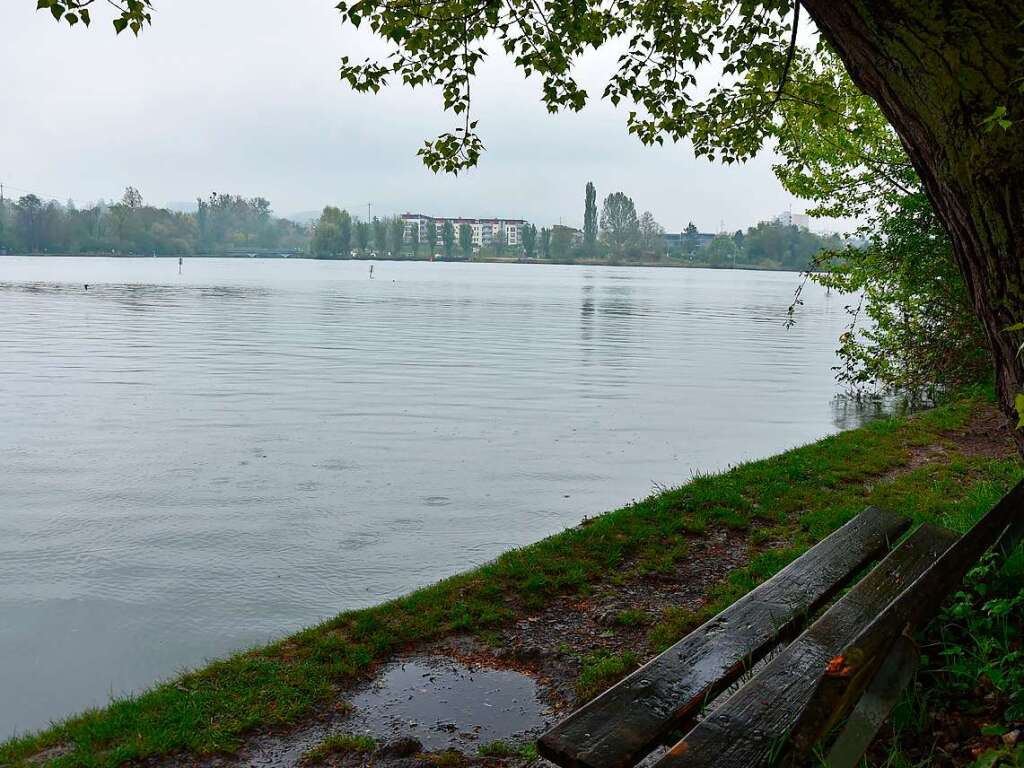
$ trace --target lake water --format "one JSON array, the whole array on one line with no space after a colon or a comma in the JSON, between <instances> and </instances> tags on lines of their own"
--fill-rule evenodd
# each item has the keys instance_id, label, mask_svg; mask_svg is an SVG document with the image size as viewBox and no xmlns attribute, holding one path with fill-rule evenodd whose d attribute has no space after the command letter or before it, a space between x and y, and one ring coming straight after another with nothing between
<instances>
[{"instance_id":1,"label":"lake water","mask_svg":"<svg viewBox=\"0 0 1024 768\"><path fill-rule=\"evenodd\" d=\"M843 298L809 286L799 325L784 330L785 313L800 276L768 272L380 262L371 281L366 262L186 259L182 277L173 259L0 259L0 738L33 728L245 646L261 643L346 609L375 603L470 567L666 485L684 483L693 473L765 456L855 424L838 402L830 368L844 323Z\"/></svg>"}]
</instances>

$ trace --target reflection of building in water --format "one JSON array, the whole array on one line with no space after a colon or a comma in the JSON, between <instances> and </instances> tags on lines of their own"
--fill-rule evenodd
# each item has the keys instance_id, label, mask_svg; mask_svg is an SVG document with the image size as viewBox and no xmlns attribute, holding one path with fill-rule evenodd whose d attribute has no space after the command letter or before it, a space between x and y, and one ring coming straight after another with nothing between
<instances>
[{"instance_id":1,"label":"reflection of building in water","mask_svg":"<svg viewBox=\"0 0 1024 768\"><path fill-rule=\"evenodd\" d=\"M636 316L646 316L650 311L649 307L636 305L636 289L630 276L611 276L586 273L581 287L580 308L580 361L583 368L600 367L603 373L597 380L587 375L578 381L583 391L596 388L617 389L628 385L634 380L637 367L633 359L639 352L635 337L638 331Z\"/></svg>"}]
</instances>

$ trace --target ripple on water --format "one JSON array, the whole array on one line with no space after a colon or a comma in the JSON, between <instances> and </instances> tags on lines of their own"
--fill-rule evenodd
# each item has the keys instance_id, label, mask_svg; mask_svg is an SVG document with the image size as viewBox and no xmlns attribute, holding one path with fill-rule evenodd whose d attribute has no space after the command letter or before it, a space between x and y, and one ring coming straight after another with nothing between
<instances>
[{"instance_id":1,"label":"ripple on water","mask_svg":"<svg viewBox=\"0 0 1024 768\"><path fill-rule=\"evenodd\" d=\"M449 497L437 495L439 496L430 496L422 497L423 503L431 507L443 507L451 505L452 501Z\"/></svg>"},{"instance_id":2,"label":"ripple on water","mask_svg":"<svg viewBox=\"0 0 1024 768\"><path fill-rule=\"evenodd\" d=\"M473 264L380 263L379 280L368 281L364 263L346 261L189 259L180 277L175 259L81 259L0 257L0 696L0 739L107 702L108 695L135 692L186 667L423 586L647 494L655 481L670 486L702 471L777 452L856 422L858 414L832 407L835 340L846 326L845 299L807 286L800 322L787 332L782 326L798 275L720 271Z\"/></svg>"}]
</instances>

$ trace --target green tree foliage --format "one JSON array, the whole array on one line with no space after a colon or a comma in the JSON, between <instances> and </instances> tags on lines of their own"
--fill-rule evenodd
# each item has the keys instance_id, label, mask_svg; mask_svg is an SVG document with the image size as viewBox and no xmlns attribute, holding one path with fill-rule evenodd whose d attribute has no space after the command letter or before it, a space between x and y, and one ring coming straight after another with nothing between
<instances>
[{"instance_id":1,"label":"green tree foliage","mask_svg":"<svg viewBox=\"0 0 1024 768\"><path fill-rule=\"evenodd\" d=\"M235 195L214 193L205 201L201 201L195 218L202 217L203 238L197 252L210 253L249 249L304 248L308 245L308 234L305 228L286 220L273 218L270 202L263 197L247 198ZM132 216L134 220L145 219L145 213L154 209L144 209L142 214Z\"/></svg>"},{"instance_id":2,"label":"green tree foliage","mask_svg":"<svg viewBox=\"0 0 1024 768\"><path fill-rule=\"evenodd\" d=\"M6 223L0 247L8 252L156 254L215 254L246 250L268 251L283 250L304 250L309 246L310 234L307 228L293 222L273 217L266 199L215 194L206 200L199 200L195 213L183 213L146 205L137 190L129 188L121 201L109 205L103 201L84 207L43 200L35 195L26 195L15 202L5 201L0 216Z\"/></svg>"},{"instance_id":3,"label":"green tree foliage","mask_svg":"<svg viewBox=\"0 0 1024 768\"><path fill-rule=\"evenodd\" d=\"M507 234L504 226L500 226L494 235L491 243L495 256L500 258L500 257L504 256L507 246Z\"/></svg>"},{"instance_id":4,"label":"green tree foliage","mask_svg":"<svg viewBox=\"0 0 1024 768\"><path fill-rule=\"evenodd\" d=\"M600 220L601 234L603 240L613 255L620 257L629 253L635 253L640 246L640 228L635 206L631 198L619 191L607 196L603 203Z\"/></svg>"},{"instance_id":5,"label":"green tree foliage","mask_svg":"<svg viewBox=\"0 0 1024 768\"><path fill-rule=\"evenodd\" d=\"M522 243L526 259L532 259L536 256L537 238L537 227L528 223L523 225L522 232Z\"/></svg>"},{"instance_id":6,"label":"green tree foliage","mask_svg":"<svg viewBox=\"0 0 1024 768\"><path fill-rule=\"evenodd\" d=\"M560 260L564 260L568 258L572 247L574 243L576 231L569 227L558 225L554 225L550 231L550 240L549 249L551 258Z\"/></svg>"},{"instance_id":7,"label":"green tree foliage","mask_svg":"<svg viewBox=\"0 0 1024 768\"><path fill-rule=\"evenodd\" d=\"M144 26L150 24L152 19L151 13L152 7L150 0L107 0L109 6L113 7L116 12L112 22L115 32L119 34L127 29L137 36L142 30ZM96 0L36 0L37 10L46 10L59 22L63 22L72 27L79 23L86 27L92 23L90 7Z\"/></svg>"},{"instance_id":8,"label":"green tree foliage","mask_svg":"<svg viewBox=\"0 0 1024 768\"><path fill-rule=\"evenodd\" d=\"M413 258L417 258L419 254L420 238L420 229L418 225L414 225L410 227L410 242Z\"/></svg>"},{"instance_id":9,"label":"green tree foliage","mask_svg":"<svg viewBox=\"0 0 1024 768\"><path fill-rule=\"evenodd\" d=\"M692 259L695 255L699 247L699 243L698 230L695 224L690 221L682 234L682 252L684 256Z\"/></svg>"},{"instance_id":10,"label":"green tree foliage","mask_svg":"<svg viewBox=\"0 0 1024 768\"><path fill-rule=\"evenodd\" d=\"M840 243L826 240L802 227L766 222L762 222L746 231L744 238L743 262L773 269L806 270L812 265L814 259L824 248L837 247Z\"/></svg>"},{"instance_id":11,"label":"green tree foliage","mask_svg":"<svg viewBox=\"0 0 1024 768\"><path fill-rule=\"evenodd\" d=\"M900 392L915 398L933 397L939 391L979 380L989 368L988 341L973 311L966 286L954 262L951 244L900 141L875 104L856 90L837 61L828 56L822 68L801 67L798 74L802 97L809 103L830 93L833 110L826 112L799 101L785 103L785 128L779 131L779 150L784 159L776 167L776 174L788 190L815 203L812 215L855 218L863 222L857 234L866 242L865 247L829 250L818 259L812 279L834 289L864 297L851 307L851 325L841 339L839 379L857 393ZM860 126L856 133L847 130L851 123Z\"/></svg>"},{"instance_id":12,"label":"green tree foliage","mask_svg":"<svg viewBox=\"0 0 1024 768\"><path fill-rule=\"evenodd\" d=\"M347 211L342 210L338 221L339 235L339 243L342 255L346 257L351 256L352 244L352 219L350 215Z\"/></svg>"},{"instance_id":13,"label":"green tree foliage","mask_svg":"<svg viewBox=\"0 0 1024 768\"><path fill-rule=\"evenodd\" d=\"M718 267L731 266L735 265L738 249L733 238L725 235L718 235L706 246L704 258L708 265Z\"/></svg>"},{"instance_id":14,"label":"green tree foliage","mask_svg":"<svg viewBox=\"0 0 1024 768\"><path fill-rule=\"evenodd\" d=\"M311 245L311 253L318 258L346 258L350 256L351 246L351 218L348 213L331 206L326 206L323 211L315 227Z\"/></svg>"},{"instance_id":15,"label":"green tree foliage","mask_svg":"<svg viewBox=\"0 0 1024 768\"><path fill-rule=\"evenodd\" d=\"M47 227L45 219L46 215L42 201L34 193L20 197L15 207L16 231L20 241L29 252L39 252L45 249Z\"/></svg>"},{"instance_id":16,"label":"green tree foliage","mask_svg":"<svg viewBox=\"0 0 1024 768\"><path fill-rule=\"evenodd\" d=\"M664 228L654 219L652 212L646 211L639 218L639 242L641 251L643 255L658 258L665 252Z\"/></svg>"},{"instance_id":17,"label":"green tree foliage","mask_svg":"<svg viewBox=\"0 0 1024 768\"><path fill-rule=\"evenodd\" d=\"M438 239L439 235L436 224L431 220L427 225L426 232L427 240L430 250L429 258L433 259L437 252Z\"/></svg>"},{"instance_id":18,"label":"green tree foliage","mask_svg":"<svg viewBox=\"0 0 1024 768\"><path fill-rule=\"evenodd\" d=\"M707 245L702 246L697 228L691 223L682 234L680 250L672 252L674 257L681 257L694 266L711 267L728 267L737 266L776 270L803 271L809 269L823 252L843 247L843 241L836 236L823 237L804 228L773 222L761 222L745 232L739 231L730 236L725 234L718 235Z\"/></svg>"},{"instance_id":19,"label":"green tree foliage","mask_svg":"<svg viewBox=\"0 0 1024 768\"><path fill-rule=\"evenodd\" d=\"M551 230L548 228L542 228L540 234L541 254L543 258L548 259L551 257Z\"/></svg>"},{"instance_id":20,"label":"green tree foliage","mask_svg":"<svg viewBox=\"0 0 1024 768\"><path fill-rule=\"evenodd\" d=\"M464 258L468 261L472 257L473 249L473 236L472 227L468 224L460 224L458 233L459 245Z\"/></svg>"},{"instance_id":21,"label":"green tree foliage","mask_svg":"<svg viewBox=\"0 0 1024 768\"><path fill-rule=\"evenodd\" d=\"M371 223L359 220L356 222L355 231L357 244L360 251L364 256L368 255L371 236Z\"/></svg>"},{"instance_id":22,"label":"green tree foliage","mask_svg":"<svg viewBox=\"0 0 1024 768\"><path fill-rule=\"evenodd\" d=\"M603 94L614 103L624 100L639 105L629 116L628 129L647 143L690 137L699 153L717 153L731 161L751 154L765 137L775 93L764 85L777 82L787 63L792 3L774 0L744 4L738 14L729 3L696 2L657 12L638 0L610 5L599 3L541 5L522 0L494 3L451 0L434 4L427 14L417 7L378 0L341 1L338 6L346 22L358 25L365 19L379 36L399 43L384 60L355 63L344 56L340 74L356 90L377 92L392 76L410 86L439 84L446 107L462 118L459 127L426 143L419 154L433 170L458 171L477 162L482 146L471 111L471 81L486 54L485 40L494 34L525 74L538 74L543 81L542 98L549 110L582 110L589 96L575 78L571 65L586 51L620 37L629 43ZM713 58L722 62L725 72L752 73L712 87L706 97L694 99L691 92L698 68Z\"/></svg>"},{"instance_id":23,"label":"green tree foliage","mask_svg":"<svg viewBox=\"0 0 1024 768\"><path fill-rule=\"evenodd\" d=\"M583 246L585 254L589 257L595 256L598 231L598 215L596 197L596 188L592 182L588 182L586 186L583 234Z\"/></svg>"},{"instance_id":24,"label":"green tree foliage","mask_svg":"<svg viewBox=\"0 0 1024 768\"><path fill-rule=\"evenodd\" d=\"M404 249L405 235L405 226L403 220L399 217L394 217L389 224L389 233L392 255L395 258L402 258Z\"/></svg>"},{"instance_id":25,"label":"green tree foliage","mask_svg":"<svg viewBox=\"0 0 1024 768\"><path fill-rule=\"evenodd\" d=\"M142 207L144 203L142 195L136 187L128 186L125 191L122 198L121 204L131 210Z\"/></svg>"},{"instance_id":26,"label":"green tree foliage","mask_svg":"<svg viewBox=\"0 0 1024 768\"><path fill-rule=\"evenodd\" d=\"M454 255L455 238L455 232L454 227L451 221L445 221L442 230L441 237L443 245L445 257L450 260Z\"/></svg>"},{"instance_id":27,"label":"green tree foliage","mask_svg":"<svg viewBox=\"0 0 1024 768\"><path fill-rule=\"evenodd\" d=\"M376 249L377 258L384 258L387 251L387 244L388 230L387 223L378 217L373 217L372 222L372 232L374 248Z\"/></svg>"}]
</instances>

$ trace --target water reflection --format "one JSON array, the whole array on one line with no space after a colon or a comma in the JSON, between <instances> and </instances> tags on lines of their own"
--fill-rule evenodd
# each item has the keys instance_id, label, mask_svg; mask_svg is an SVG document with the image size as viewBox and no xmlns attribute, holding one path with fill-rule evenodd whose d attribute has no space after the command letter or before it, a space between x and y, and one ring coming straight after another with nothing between
<instances>
[{"instance_id":1,"label":"water reflection","mask_svg":"<svg viewBox=\"0 0 1024 768\"><path fill-rule=\"evenodd\" d=\"M855 428L877 419L904 415L923 409L924 405L914 405L901 396L882 396L860 397L843 394L832 399L832 422L836 429L841 431Z\"/></svg>"}]
</instances>

